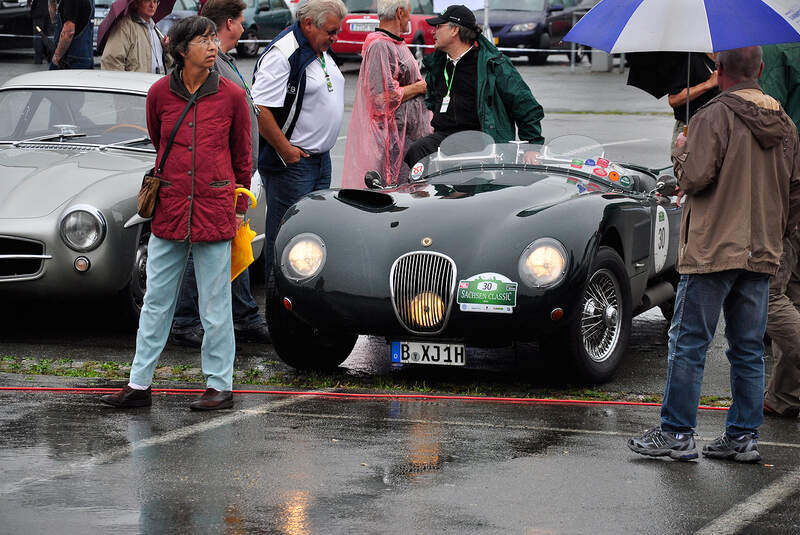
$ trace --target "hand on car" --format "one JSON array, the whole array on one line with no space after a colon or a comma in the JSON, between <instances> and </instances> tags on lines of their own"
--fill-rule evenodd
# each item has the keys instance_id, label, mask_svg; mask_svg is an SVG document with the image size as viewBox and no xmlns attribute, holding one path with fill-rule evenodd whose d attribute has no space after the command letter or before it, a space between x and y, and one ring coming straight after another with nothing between
<instances>
[{"instance_id":1,"label":"hand on car","mask_svg":"<svg viewBox=\"0 0 800 535\"><path fill-rule=\"evenodd\" d=\"M539 151L526 151L523 155L523 164L538 164L540 163L539 159L540 153Z\"/></svg>"}]
</instances>

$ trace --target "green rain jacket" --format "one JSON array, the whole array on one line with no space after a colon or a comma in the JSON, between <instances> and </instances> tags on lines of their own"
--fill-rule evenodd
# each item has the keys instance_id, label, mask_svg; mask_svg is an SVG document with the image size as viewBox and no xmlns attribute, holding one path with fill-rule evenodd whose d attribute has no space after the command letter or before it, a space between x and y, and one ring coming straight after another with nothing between
<instances>
[{"instance_id":1,"label":"green rain jacket","mask_svg":"<svg viewBox=\"0 0 800 535\"><path fill-rule=\"evenodd\" d=\"M482 127L482 131L492 136L496 143L507 143L516 139L515 124L517 128L520 140L535 144L544 144L544 138L541 133L541 121L544 116L542 107L533 96L530 89L508 58L504 55L481 34L477 41L478 53L477 70L478 90L478 117ZM436 51L424 58L423 62L427 68L426 83L429 88L435 87L438 77L443 76L446 52ZM433 102L429 92L425 97L426 107L435 112L441 102Z\"/></svg>"},{"instance_id":2,"label":"green rain jacket","mask_svg":"<svg viewBox=\"0 0 800 535\"><path fill-rule=\"evenodd\" d=\"M759 80L759 84L765 93L779 101L785 110L800 131L800 43L762 46L763 54L764 70Z\"/></svg>"}]
</instances>

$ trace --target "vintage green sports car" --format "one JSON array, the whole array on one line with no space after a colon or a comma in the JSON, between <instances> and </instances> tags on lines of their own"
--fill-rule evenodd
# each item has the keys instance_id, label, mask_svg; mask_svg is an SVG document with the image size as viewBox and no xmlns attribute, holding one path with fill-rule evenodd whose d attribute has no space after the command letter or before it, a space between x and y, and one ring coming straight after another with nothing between
<instances>
[{"instance_id":1,"label":"vintage green sports car","mask_svg":"<svg viewBox=\"0 0 800 535\"><path fill-rule=\"evenodd\" d=\"M593 384L608 380L617 368L629 338L632 316L658 305L669 317L677 281L675 268L681 211L669 198L656 195L657 183L674 179L646 167L607 161L602 146L583 136L564 136L543 147L520 144L496 145L482 133L467 132L448 137L438 151L412 168L410 182L395 188L380 188L381 178L372 170L365 179L372 189L319 191L305 197L288 210L277 237L273 273L267 289L267 317L276 352L286 363L299 368L332 368L344 361L360 333L386 338L386 358L399 365L469 365L467 347L497 347L520 341L537 341L547 354L570 363L576 379Z\"/></svg>"}]
</instances>

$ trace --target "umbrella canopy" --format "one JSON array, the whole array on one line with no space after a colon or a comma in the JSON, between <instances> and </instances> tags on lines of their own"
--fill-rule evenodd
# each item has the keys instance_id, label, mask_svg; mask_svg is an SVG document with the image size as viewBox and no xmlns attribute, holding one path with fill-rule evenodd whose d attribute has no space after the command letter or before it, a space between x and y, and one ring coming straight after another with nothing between
<instances>
[{"instance_id":1,"label":"umbrella canopy","mask_svg":"<svg viewBox=\"0 0 800 535\"><path fill-rule=\"evenodd\" d=\"M628 74L627 85L642 89L656 98L661 98L669 92L670 84L675 72L684 65L687 60L687 55L682 52L635 52L626 56L630 68Z\"/></svg>"},{"instance_id":2,"label":"umbrella canopy","mask_svg":"<svg viewBox=\"0 0 800 535\"><path fill-rule=\"evenodd\" d=\"M128 15L134 12L136 0L115 0L110 7L108 13L101 23L98 29L97 42L97 50L98 54L102 54L107 37L112 27L120 15ZM161 0L153 17L153 21L157 22L171 13L176 0Z\"/></svg>"},{"instance_id":3,"label":"umbrella canopy","mask_svg":"<svg viewBox=\"0 0 800 535\"><path fill-rule=\"evenodd\" d=\"M749 46L800 41L800 6L796 0L602 0L576 23L563 40L590 46L610 53L656 51L713 52Z\"/></svg>"}]
</instances>

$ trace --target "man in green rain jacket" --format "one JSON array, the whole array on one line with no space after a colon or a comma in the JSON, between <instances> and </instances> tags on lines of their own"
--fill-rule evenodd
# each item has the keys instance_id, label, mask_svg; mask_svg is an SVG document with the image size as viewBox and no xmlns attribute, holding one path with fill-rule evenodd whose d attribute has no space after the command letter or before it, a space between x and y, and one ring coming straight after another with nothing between
<instances>
[{"instance_id":1,"label":"man in green rain jacket","mask_svg":"<svg viewBox=\"0 0 800 535\"><path fill-rule=\"evenodd\" d=\"M433 112L432 125L435 133L418 140L409 148L404 159L410 168L426 156L436 151L443 140L452 133L468 130L480 130L491 136L496 143L506 143L517 138L533 144L542 144L541 121L544 115L541 105L536 101L527 85L509 59L505 56L481 34L471 10L461 4L448 7L441 15L427 20L428 24L435 26L434 37L436 51L425 58L427 91L425 99L427 107Z\"/></svg>"}]
</instances>

